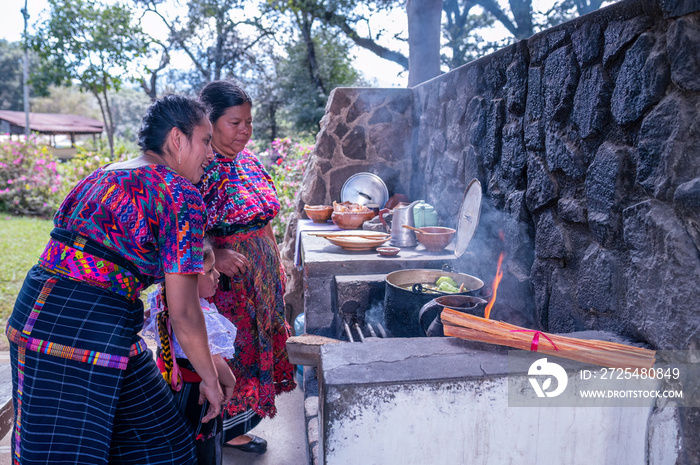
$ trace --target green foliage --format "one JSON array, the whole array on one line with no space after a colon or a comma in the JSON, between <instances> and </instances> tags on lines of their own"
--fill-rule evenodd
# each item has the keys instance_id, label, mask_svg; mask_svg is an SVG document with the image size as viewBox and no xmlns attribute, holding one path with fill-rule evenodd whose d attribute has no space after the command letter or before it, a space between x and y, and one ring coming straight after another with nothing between
<instances>
[{"instance_id":1,"label":"green foliage","mask_svg":"<svg viewBox=\"0 0 700 465\"><path fill-rule=\"evenodd\" d=\"M27 143L9 140L4 142L0 145L0 211L26 215L51 216L60 203L60 187L62 179L57 167L57 163L47 147L39 145L33 137Z\"/></svg>"},{"instance_id":2,"label":"green foliage","mask_svg":"<svg viewBox=\"0 0 700 465\"><path fill-rule=\"evenodd\" d=\"M130 7L118 4L105 5L93 0L49 0L51 7L51 17L41 25L36 36L32 38L33 47L41 58L40 65L32 74L34 86L44 87L50 84L63 85L72 85L75 80L82 90L92 93L98 100L105 124L105 132L112 152L115 125L111 111L109 90L119 90L135 60L146 53L148 40L139 27L134 24Z\"/></svg>"},{"instance_id":3,"label":"green foliage","mask_svg":"<svg viewBox=\"0 0 700 465\"><path fill-rule=\"evenodd\" d=\"M0 320L4 322L8 318L27 272L38 260L49 238L49 234L53 227L52 221L47 219L14 217L5 215L0 217L0 247L3 251L3 258L0 262Z\"/></svg>"},{"instance_id":4,"label":"green foliage","mask_svg":"<svg viewBox=\"0 0 700 465\"><path fill-rule=\"evenodd\" d=\"M275 183L281 207L279 213L272 222L272 227L278 243L283 241L287 225L295 209L295 198L300 188L304 174L313 146L292 141L288 138L274 140L267 151L259 153L259 157L268 167L268 171Z\"/></svg>"},{"instance_id":5,"label":"green foliage","mask_svg":"<svg viewBox=\"0 0 700 465\"><path fill-rule=\"evenodd\" d=\"M9 42L5 40L0 40L0 110L23 111L22 66L23 50L20 42Z\"/></svg>"}]
</instances>

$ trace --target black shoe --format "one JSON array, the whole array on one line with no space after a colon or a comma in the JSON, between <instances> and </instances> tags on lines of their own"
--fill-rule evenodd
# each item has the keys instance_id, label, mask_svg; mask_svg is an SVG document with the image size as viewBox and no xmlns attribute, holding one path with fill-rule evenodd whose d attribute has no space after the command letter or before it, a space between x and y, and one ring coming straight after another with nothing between
<instances>
[{"instance_id":1,"label":"black shoe","mask_svg":"<svg viewBox=\"0 0 700 465\"><path fill-rule=\"evenodd\" d=\"M267 441L264 439L254 435L250 434L245 435L251 437L251 441L240 445L233 445L225 442L223 446L237 449L244 452L251 452L261 454L267 451Z\"/></svg>"}]
</instances>

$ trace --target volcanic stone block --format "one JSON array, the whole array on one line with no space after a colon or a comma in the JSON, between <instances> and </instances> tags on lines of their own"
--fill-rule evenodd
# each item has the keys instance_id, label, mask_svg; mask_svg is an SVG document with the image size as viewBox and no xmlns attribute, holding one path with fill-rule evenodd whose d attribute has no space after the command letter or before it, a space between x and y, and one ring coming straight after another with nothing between
<instances>
[{"instance_id":1,"label":"volcanic stone block","mask_svg":"<svg viewBox=\"0 0 700 465\"><path fill-rule=\"evenodd\" d=\"M700 164L697 157L697 128L698 108L700 108L700 98L690 99L682 99L677 95L669 95L644 118L640 130L636 154L637 172L637 181L649 192L657 198L670 201L677 187L683 183L700 176Z\"/></svg>"},{"instance_id":2,"label":"volcanic stone block","mask_svg":"<svg viewBox=\"0 0 700 465\"><path fill-rule=\"evenodd\" d=\"M515 55L514 60L508 67L506 71L507 107L509 111L519 116L523 114L525 109L527 94L527 81L528 73L527 50L521 47Z\"/></svg>"},{"instance_id":3,"label":"volcanic stone block","mask_svg":"<svg viewBox=\"0 0 700 465\"><path fill-rule=\"evenodd\" d=\"M587 209L584 201L577 199L564 198L566 199L559 199L557 212L560 219L568 222L585 224L587 220Z\"/></svg>"},{"instance_id":4,"label":"volcanic stone block","mask_svg":"<svg viewBox=\"0 0 700 465\"><path fill-rule=\"evenodd\" d=\"M530 61L530 66L540 66L549 53L549 48L546 35L542 34L543 35L536 35L529 39L528 42Z\"/></svg>"},{"instance_id":5,"label":"volcanic stone block","mask_svg":"<svg viewBox=\"0 0 700 465\"><path fill-rule=\"evenodd\" d=\"M485 137L481 152L484 159L484 165L490 169L499 161L501 154L501 135L504 121L505 107L505 102L501 99L497 99L489 102Z\"/></svg>"},{"instance_id":6,"label":"volcanic stone block","mask_svg":"<svg viewBox=\"0 0 700 465\"><path fill-rule=\"evenodd\" d=\"M559 333L567 333L579 330L589 329L576 320L579 310L574 299L574 288L566 272L560 268L553 269L551 280L551 293L549 303L548 320L550 332Z\"/></svg>"},{"instance_id":7,"label":"volcanic stone block","mask_svg":"<svg viewBox=\"0 0 700 465\"><path fill-rule=\"evenodd\" d=\"M628 186L624 177L631 167L629 161L629 147L614 146L610 143L604 143L599 149L593 162L590 166L586 175L585 184L586 199L588 214L588 224L596 240L605 247L611 246L616 239L620 238L621 217L620 212L621 200Z\"/></svg>"},{"instance_id":8,"label":"volcanic stone block","mask_svg":"<svg viewBox=\"0 0 700 465\"><path fill-rule=\"evenodd\" d=\"M564 44L568 36L568 31L564 28L558 28L551 31L546 36L549 49L552 50L559 47Z\"/></svg>"},{"instance_id":9,"label":"volcanic stone block","mask_svg":"<svg viewBox=\"0 0 700 465\"><path fill-rule=\"evenodd\" d=\"M565 230L558 225L551 210L545 210L536 222L535 247L535 253L538 258L550 259L564 259L567 254L567 248L565 236Z\"/></svg>"},{"instance_id":10,"label":"volcanic stone block","mask_svg":"<svg viewBox=\"0 0 700 465\"><path fill-rule=\"evenodd\" d=\"M688 182L681 184L676 191L674 195L674 207L679 213L679 215L684 222L688 233L692 238L698 250L700 251L700 178L696 178Z\"/></svg>"},{"instance_id":11,"label":"volcanic stone block","mask_svg":"<svg viewBox=\"0 0 700 465\"><path fill-rule=\"evenodd\" d=\"M558 49L549 55L545 62L544 71L545 99L545 115L548 120L562 122L567 118L571 110L574 96L578 82L579 76L579 69L571 46L569 45Z\"/></svg>"},{"instance_id":12,"label":"volcanic stone block","mask_svg":"<svg viewBox=\"0 0 700 465\"><path fill-rule=\"evenodd\" d=\"M535 309L535 318L540 328L549 332L549 309L551 282L551 275L555 267L552 261L539 259L535 257L531 268L530 277L531 285L533 289Z\"/></svg>"},{"instance_id":13,"label":"volcanic stone block","mask_svg":"<svg viewBox=\"0 0 700 465\"><path fill-rule=\"evenodd\" d=\"M508 180L510 186L521 189L525 187L525 180L523 176L527 165L527 153L523 139L522 124L522 119L516 121L505 125L503 131L502 151L501 160L501 168L503 172L503 177Z\"/></svg>"},{"instance_id":14,"label":"volcanic stone block","mask_svg":"<svg viewBox=\"0 0 700 465\"><path fill-rule=\"evenodd\" d=\"M602 133L609 119L610 113L609 108L613 85L601 65L596 65L583 71L574 99L574 106L572 116L573 123L578 127L580 136L585 139Z\"/></svg>"},{"instance_id":15,"label":"volcanic stone block","mask_svg":"<svg viewBox=\"0 0 700 465\"><path fill-rule=\"evenodd\" d=\"M665 17L669 18L681 16L690 13L696 12L700 9L700 5L697 0L660 0L659 3L663 10Z\"/></svg>"},{"instance_id":16,"label":"volcanic stone block","mask_svg":"<svg viewBox=\"0 0 700 465\"><path fill-rule=\"evenodd\" d=\"M527 148L531 150L544 150L544 123L543 119L544 111L544 101L542 84L543 72L542 68L535 67L531 67L528 72L526 111L525 116L525 135L524 137Z\"/></svg>"},{"instance_id":17,"label":"volcanic stone block","mask_svg":"<svg viewBox=\"0 0 700 465\"><path fill-rule=\"evenodd\" d=\"M696 15L681 18L671 23L667 32L667 49L671 64L671 78L676 85L687 90L700 91L700 16Z\"/></svg>"},{"instance_id":18,"label":"volcanic stone block","mask_svg":"<svg viewBox=\"0 0 700 465\"><path fill-rule=\"evenodd\" d=\"M596 245L589 247L579 269L577 283L578 287L576 295L578 305L581 309L597 313L608 313L620 310L623 284L621 279L623 268L612 252Z\"/></svg>"},{"instance_id":19,"label":"volcanic stone block","mask_svg":"<svg viewBox=\"0 0 700 465\"><path fill-rule=\"evenodd\" d=\"M558 195L558 187L555 180L548 171L540 157L530 153L528 159L527 180L528 182L526 194L526 204L531 212L535 212L556 200Z\"/></svg>"},{"instance_id":20,"label":"volcanic stone block","mask_svg":"<svg viewBox=\"0 0 700 465\"><path fill-rule=\"evenodd\" d=\"M645 16L635 16L634 18L624 21L611 21L608 25L604 32L605 42L603 59L603 63L607 68L611 61L617 58L617 57L629 43L633 42L636 38L650 27L652 23L651 19Z\"/></svg>"},{"instance_id":21,"label":"volcanic stone block","mask_svg":"<svg viewBox=\"0 0 700 465\"><path fill-rule=\"evenodd\" d=\"M667 204L654 200L646 200L623 210L624 239L629 251L629 263L626 273L626 302L635 317L630 323L645 341L660 350L683 350L697 346L697 336L700 332L700 321L697 317L697 306L700 301L700 262L697 249L681 221Z\"/></svg>"},{"instance_id":22,"label":"volcanic stone block","mask_svg":"<svg viewBox=\"0 0 700 465\"><path fill-rule=\"evenodd\" d=\"M466 110L465 120L470 144L478 147L482 145L484 135L485 135L487 122L486 115L486 109L487 105L485 99L479 96L475 96L469 103Z\"/></svg>"},{"instance_id":23,"label":"volcanic stone block","mask_svg":"<svg viewBox=\"0 0 700 465\"><path fill-rule=\"evenodd\" d=\"M602 32L601 26L597 21L591 21L583 22L577 29L572 32L571 36L571 40L578 62L581 67L593 63L599 57L601 52Z\"/></svg>"},{"instance_id":24,"label":"volcanic stone block","mask_svg":"<svg viewBox=\"0 0 700 465\"><path fill-rule=\"evenodd\" d=\"M670 68L668 58L664 50L663 44L658 44L654 35L650 33L645 33L640 36L635 43L627 52L622 66L616 80L611 101L612 114L616 122L622 126L627 126L639 120L650 107L661 100L670 81Z\"/></svg>"},{"instance_id":25,"label":"volcanic stone block","mask_svg":"<svg viewBox=\"0 0 700 465\"><path fill-rule=\"evenodd\" d=\"M512 60L513 48L505 48L491 55L491 59L484 68L484 77L487 87L492 93L492 95L498 94L501 89L506 85L506 68Z\"/></svg>"},{"instance_id":26,"label":"volcanic stone block","mask_svg":"<svg viewBox=\"0 0 700 465\"><path fill-rule=\"evenodd\" d=\"M559 170L571 178L578 179L585 173L585 162L581 147L576 141L569 140L569 135L563 130L558 131L553 127L548 127L545 136L546 159L548 168L553 172Z\"/></svg>"}]
</instances>

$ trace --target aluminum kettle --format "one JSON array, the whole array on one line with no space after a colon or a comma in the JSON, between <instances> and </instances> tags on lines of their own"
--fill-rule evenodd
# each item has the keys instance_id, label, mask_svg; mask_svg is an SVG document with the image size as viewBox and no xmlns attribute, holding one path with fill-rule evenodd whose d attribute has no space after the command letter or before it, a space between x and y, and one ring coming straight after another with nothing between
<instances>
[{"instance_id":1,"label":"aluminum kettle","mask_svg":"<svg viewBox=\"0 0 700 465\"><path fill-rule=\"evenodd\" d=\"M399 205L393 209L393 216L391 226L388 225L384 216L392 211L388 209L384 209L379 212L379 216L380 220L387 230L392 235L388 244L398 247L412 247L417 245L416 233L402 226L407 225L413 227L414 225L413 207L418 204L425 201L421 200L417 200L408 205Z\"/></svg>"}]
</instances>

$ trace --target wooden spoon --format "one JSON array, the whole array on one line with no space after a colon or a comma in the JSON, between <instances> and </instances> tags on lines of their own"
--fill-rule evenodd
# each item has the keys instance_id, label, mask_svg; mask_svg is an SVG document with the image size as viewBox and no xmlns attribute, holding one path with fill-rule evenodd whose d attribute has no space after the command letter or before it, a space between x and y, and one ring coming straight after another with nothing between
<instances>
[{"instance_id":1,"label":"wooden spoon","mask_svg":"<svg viewBox=\"0 0 700 465\"><path fill-rule=\"evenodd\" d=\"M426 233L418 228L413 227L408 225L402 225L403 227L404 228L415 231L419 233Z\"/></svg>"}]
</instances>

